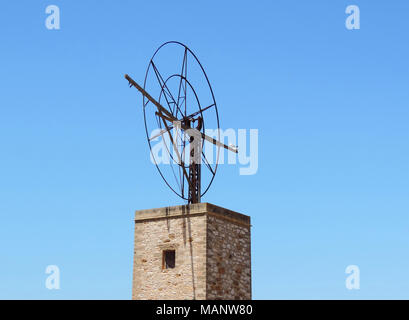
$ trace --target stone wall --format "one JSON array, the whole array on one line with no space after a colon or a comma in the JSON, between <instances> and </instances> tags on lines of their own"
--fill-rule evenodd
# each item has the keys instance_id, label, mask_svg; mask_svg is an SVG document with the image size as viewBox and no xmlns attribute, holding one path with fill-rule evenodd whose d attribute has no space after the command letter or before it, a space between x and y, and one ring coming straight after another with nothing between
<instances>
[{"instance_id":1,"label":"stone wall","mask_svg":"<svg viewBox=\"0 0 409 320\"><path fill-rule=\"evenodd\" d=\"M209 215L207 219L207 299L211 300L218 299L240 300L242 299L251 300L251 259L250 236L250 227L245 225L227 221L217 217Z\"/></svg>"},{"instance_id":2,"label":"stone wall","mask_svg":"<svg viewBox=\"0 0 409 320\"><path fill-rule=\"evenodd\" d=\"M135 231L133 285L132 299L251 299L250 230L250 217L206 203L188 205L138 211L135 214ZM163 268L163 250L175 250L175 268L171 269Z\"/></svg>"}]
</instances>

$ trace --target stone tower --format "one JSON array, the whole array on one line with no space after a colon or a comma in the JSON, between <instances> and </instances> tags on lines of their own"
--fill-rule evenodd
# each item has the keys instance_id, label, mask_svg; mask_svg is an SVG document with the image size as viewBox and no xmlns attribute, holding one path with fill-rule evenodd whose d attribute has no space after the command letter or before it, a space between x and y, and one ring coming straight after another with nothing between
<instances>
[{"instance_id":1,"label":"stone tower","mask_svg":"<svg viewBox=\"0 0 409 320\"><path fill-rule=\"evenodd\" d=\"M135 234L132 299L196 299L200 300L225 299L251 299L251 257L250 234L250 217L207 203L194 204L137 211L135 215Z\"/></svg>"}]
</instances>

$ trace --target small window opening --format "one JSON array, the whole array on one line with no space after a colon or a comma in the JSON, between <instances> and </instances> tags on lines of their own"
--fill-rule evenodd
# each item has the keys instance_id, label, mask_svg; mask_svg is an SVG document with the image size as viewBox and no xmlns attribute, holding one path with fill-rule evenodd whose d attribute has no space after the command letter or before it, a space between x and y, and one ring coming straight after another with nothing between
<instances>
[{"instance_id":1,"label":"small window opening","mask_svg":"<svg viewBox=\"0 0 409 320\"><path fill-rule=\"evenodd\" d=\"M175 268L175 250L164 250L163 253L163 268L166 269L170 269Z\"/></svg>"}]
</instances>

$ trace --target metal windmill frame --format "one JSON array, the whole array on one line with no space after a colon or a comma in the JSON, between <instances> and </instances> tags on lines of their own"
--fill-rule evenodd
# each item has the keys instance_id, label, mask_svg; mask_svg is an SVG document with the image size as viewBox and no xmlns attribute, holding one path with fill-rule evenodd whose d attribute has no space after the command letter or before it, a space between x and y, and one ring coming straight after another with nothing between
<instances>
[{"instance_id":1,"label":"metal windmill frame","mask_svg":"<svg viewBox=\"0 0 409 320\"><path fill-rule=\"evenodd\" d=\"M220 148L224 148L233 152L238 153L237 147L224 145L220 140L220 131L218 111L212 87L203 67L193 52L185 45L176 41L170 41L161 45L155 52L150 60L146 73L143 88L127 74L125 75L130 87L135 87L143 96L143 104L145 128L149 147L153 156L151 141L160 136L169 140L176 155L176 160L167 146L167 151L179 168L179 177L178 190L172 186L159 167L157 160L153 157L157 169L167 185L179 196L191 203L201 203L201 197L208 191L217 171ZM167 78L162 74L154 61L161 49L169 46L175 46L182 50L182 60L180 73L171 74ZM208 87L211 103L203 107L195 90L188 77L188 60L197 65L205 81L204 85ZM216 139L205 134L205 115L213 109L215 116L218 135ZM204 141L214 144L217 148L217 159L214 167L209 163L203 150ZM170 131L176 127L180 128L183 134L188 136L189 148L189 159L185 162L186 139L183 139L181 146L184 154L178 151L177 136ZM148 92L148 78L151 74L155 75L157 83L160 87L160 92L157 99L153 98ZM187 113L187 93L188 89L193 93L197 110L191 113ZM156 135L150 135L147 122L150 114L155 118L159 131ZM202 161L211 177L210 181L202 192ZM179 84L177 92L172 92L167 83L179 78ZM176 175L172 166L173 174L178 182ZM186 185L188 190L187 195L185 191ZM157 108L151 108L150 104Z\"/></svg>"}]
</instances>

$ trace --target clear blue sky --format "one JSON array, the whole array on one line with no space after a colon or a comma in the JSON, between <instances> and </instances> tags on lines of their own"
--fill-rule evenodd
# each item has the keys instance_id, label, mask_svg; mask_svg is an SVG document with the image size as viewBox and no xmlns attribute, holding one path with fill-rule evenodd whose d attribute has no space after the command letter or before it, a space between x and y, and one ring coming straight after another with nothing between
<instances>
[{"instance_id":1,"label":"clear blue sky","mask_svg":"<svg viewBox=\"0 0 409 320\"><path fill-rule=\"evenodd\" d=\"M179 40L193 49L206 69L215 93L223 128L257 128L259 132L259 170L255 176L239 176L239 166L221 166L212 187L203 200L250 215L252 219L253 298L257 299L306 298L409 298L409 1L404 1L208 1L116 1L6 0L0 12L0 298L81 299L130 298L133 244L133 210L183 204L166 186L149 160L149 151L145 137L141 99L137 92L128 88L122 74L129 73L141 83L150 56L163 41ZM45 7L52 3L61 8L61 30L50 31L45 28ZM358 264L361 272L361 290L352 291L345 289L345 267ZM359 5L361 12L361 30L345 29L345 8L351 4ZM45 267L53 264L61 268L61 290L45 289Z\"/></svg>"}]
</instances>

